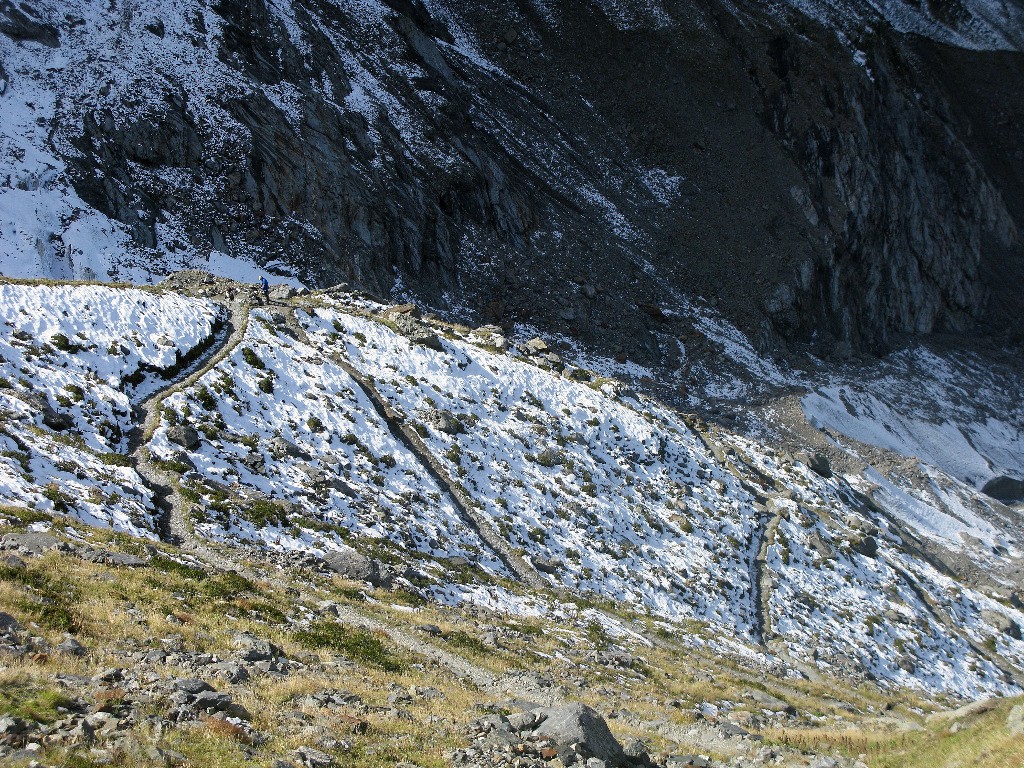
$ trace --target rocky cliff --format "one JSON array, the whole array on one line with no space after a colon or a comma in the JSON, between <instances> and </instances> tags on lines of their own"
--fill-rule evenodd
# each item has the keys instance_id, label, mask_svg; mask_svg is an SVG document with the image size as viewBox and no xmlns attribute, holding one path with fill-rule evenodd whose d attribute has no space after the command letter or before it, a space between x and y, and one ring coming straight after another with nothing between
<instances>
[{"instance_id":1,"label":"rocky cliff","mask_svg":"<svg viewBox=\"0 0 1024 768\"><path fill-rule=\"evenodd\" d=\"M2 239L6 273L133 278L238 258L321 285L354 280L383 295L407 293L474 319L545 326L644 363L677 366L686 330L658 309L684 296L706 299L765 348L811 342L817 352L879 351L906 333L1020 333L1020 296L1010 288L1024 271L1019 228L1024 215L1024 144L1014 126L1023 109L1020 3L792 3L534 1L515 2L242 0L93 3L40 0L0 10L6 180Z\"/></svg>"}]
</instances>

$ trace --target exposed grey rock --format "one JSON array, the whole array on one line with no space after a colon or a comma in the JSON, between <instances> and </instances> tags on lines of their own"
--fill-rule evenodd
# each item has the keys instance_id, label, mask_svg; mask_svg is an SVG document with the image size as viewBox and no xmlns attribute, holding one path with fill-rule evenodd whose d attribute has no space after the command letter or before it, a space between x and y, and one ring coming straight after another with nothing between
<instances>
[{"instance_id":1,"label":"exposed grey rock","mask_svg":"<svg viewBox=\"0 0 1024 768\"><path fill-rule=\"evenodd\" d=\"M6 549L15 550L27 554L38 556L52 550L58 550L66 552L72 551L71 546L51 534L39 532L29 532L27 533L12 533L4 535L0 542L0 549Z\"/></svg>"},{"instance_id":2,"label":"exposed grey rock","mask_svg":"<svg viewBox=\"0 0 1024 768\"><path fill-rule=\"evenodd\" d=\"M982 489L983 492L997 500L1010 502L1024 499L1024 480L1001 475L986 482Z\"/></svg>"},{"instance_id":3,"label":"exposed grey rock","mask_svg":"<svg viewBox=\"0 0 1024 768\"><path fill-rule=\"evenodd\" d=\"M424 417L424 422L434 427L439 431L451 435L460 434L466 431L462 422L449 411L441 410L434 410L427 413Z\"/></svg>"},{"instance_id":4,"label":"exposed grey rock","mask_svg":"<svg viewBox=\"0 0 1024 768\"><path fill-rule=\"evenodd\" d=\"M777 697L763 691L755 689L750 689L744 695L755 703L760 707L775 712L783 711L791 715L796 715L797 711L794 706Z\"/></svg>"},{"instance_id":5,"label":"exposed grey rock","mask_svg":"<svg viewBox=\"0 0 1024 768\"><path fill-rule=\"evenodd\" d=\"M1021 627L1012 619L1001 612L985 609L980 613L982 621L994 627L1001 633L1015 640L1021 640L1022 636Z\"/></svg>"},{"instance_id":6,"label":"exposed grey rock","mask_svg":"<svg viewBox=\"0 0 1024 768\"><path fill-rule=\"evenodd\" d=\"M710 768L711 764L709 760L704 756L691 754L675 755L669 757L665 764L666 768Z\"/></svg>"},{"instance_id":7,"label":"exposed grey rock","mask_svg":"<svg viewBox=\"0 0 1024 768\"><path fill-rule=\"evenodd\" d=\"M42 413L42 420L44 425L55 431L67 431L75 428L75 419L69 414L56 411L51 408L45 408Z\"/></svg>"},{"instance_id":8,"label":"exposed grey rock","mask_svg":"<svg viewBox=\"0 0 1024 768\"><path fill-rule=\"evenodd\" d=\"M309 460L312 458L308 453L295 444L281 437L274 437L269 444L269 449L272 455L278 458L288 457Z\"/></svg>"},{"instance_id":9,"label":"exposed grey rock","mask_svg":"<svg viewBox=\"0 0 1024 768\"><path fill-rule=\"evenodd\" d=\"M190 695L195 696L201 693L213 691L213 687L204 681L196 678L175 679L172 684L174 689Z\"/></svg>"},{"instance_id":10,"label":"exposed grey rock","mask_svg":"<svg viewBox=\"0 0 1024 768\"><path fill-rule=\"evenodd\" d=\"M0 717L0 735L15 735L24 732L28 727L24 720L20 718L11 716Z\"/></svg>"},{"instance_id":11,"label":"exposed grey rock","mask_svg":"<svg viewBox=\"0 0 1024 768\"><path fill-rule=\"evenodd\" d=\"M532 560L534 567L539 571L543 573L555 575L561 571L561 564L557 559L541 556L534 556Z\"/></svg>"},{"instance_id":12,"label":"exposed grey rock","mask_svg":"<svg viewBox=\"0 0 1024 768\"><path fill-rule=\"evenodd\" d=\"M205 690L197 693L191 704L199 711L212 712L218 712L226 710L232 704L232 699L230 695L212 690Z\"/></svg>"},{"instance_id":13,"label":"exposed grey rock","mask_svg":"<svg viewBox=\"0 0 1024 768\"><path fill-rule=\"evenodd\" d=\"M266 640L244 632L235 635L231 643L237 651L237 657L243 661L251 662L262 661L269 661L284 657L285 653L281 648Z\"/></svg>"},{"instance_id":14,"label":"exposed grey rock","mask_svg":"<svg viewBox=\"0 0 1024 768\"><path fill-rule=\"evenodd\" d=\"M344 578L367 582L376 587L387 586L391 581L383 572L378 562L350 548L328 552L323 556L323 560L327 567Z\"/></svg>"},{"instance_id":15,"label":"exposed grey rock","mask_svg":"<svg viewBox=\"0 0 1024 768\"><path fill-rule=\"evenodd\" d=\"M298 763L306 768L331 768L337 763L331 755L311 747L303 746L296 749L293 753Z\"/></svg>"},{"instance_id":16,"label":"exposed grey rock","mask_svg":"<svg viewBox=\"0 0 1024 768\"><path fill-rule=\"evenodd\" d=\"M415 344L439 351L444 351L443 344L435 332L429 327L408 314L399 314L391 317L391 323L396 330Z\"/></svg>"},{"instance_id":17,"label":"exposed grey rock","mask_svg":"<svg viewBox=\"0 0 1024 768\"><path fill-rule=\"evenodd\" d=\"M518 345L518 349L525 355L530 356L542 354L552 351L547 342L539 337L535 337L522 344Z\"/></svg>"},{"instance_id":18,"label":"exposed grey rock","mask_svg":"<svg viewBox=\"0 0 1024 768\"><path fill-rule=\"evenodd\" d=\"M877 556L878 550L878 543L874 536L864 536L853 541L852 546L853 550L858 553L867 557L873 558Z\"/></svg>"},{"instance_id":19,"label":"exposed grey rock","mask_svg":"<svg viewBox=\"0 0 1024 768\"><path fill-rule=\"evenodd\" d=\"M804 451L800 451L795 455L795 459L803 463L816 474L824 478L831 478L833 475L828 457L824 454L819 452Z\"/></svg>"},{"instance_id":20,"label":"exposed grey rock","mask_svg":"<svg viewBox=\"0 0 1024 768\"><path fill-rule=\"evenodd\" d=\"M285 301L290 299L296 295L297 291L293 286L286 284L276 284L269 287L269 298L273 301Z\"/></svg>"},{"instance_id":21,"label":"exposed grey rock","mask_svg":"<svg viewBox=\"0 0 1024 768\"><path fill-rule=\"evenodd\" d=\"M589 755L615 764L623 758L622 747L611 733L603 718L591 708L583 704L575 703L561 706L535 710L536 715L544 720L533 730L535 735L548 738L561 746L582 745Z\"/></svg>"},{"instance_id":22,"label":"exposed grey rock","mask_svg":"<svg viewBox=\"0 0 1024 768\"><path fill-rule=\"evenodd\" d=\"M53 650L73 656L85 656L88 650L83 646L73 637L67 636L65 640L56 646Z\"/></svg>"},{"instance_id":23,"label":"exposed grey rock","mask_svg":"<svg viewBox=\"0 0 1024 768\"><path fill-rule=\"evenodd\" d=\"M9 633L19 631L21 630L21 626L15 618L8 613L0 611L0 632L5 633Z\"/></svg>"},{"instance_id":24,"label":"exposed grey rock","mask_svg":"<svg viewBox=\"0 0 1024 768\"><path fill-rule=\"evenodd\" d=\"M20 3L20 9L12 2L0 2L0 32L13 40L33 42L52 48L57 48L60 44L60 37L59 30L52 24L42 20L32 8L26 3Z\"/></svg>"},{"instance_id":25,"label":"exposed grey rock","mask_svg":"<svg viewBox=\"0 0 1024 768\"><path fill-rule=\"evenodd\" d=\"M188 424L178 424L168 429L167 434L168 441L181 446L190 451L194 451L200 447L201 443L199 434L194 427Z\"/></svg>"}]
</instances>

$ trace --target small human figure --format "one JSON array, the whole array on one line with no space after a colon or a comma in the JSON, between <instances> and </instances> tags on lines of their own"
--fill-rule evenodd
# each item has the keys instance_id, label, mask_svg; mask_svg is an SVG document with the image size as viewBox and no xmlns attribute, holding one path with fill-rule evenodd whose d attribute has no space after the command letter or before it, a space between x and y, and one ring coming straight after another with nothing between
<instances>
[{"instance_id":1,"label":"small human figure","mask_svg":"<svg viewBox=\"0 0 1024 768\"><path fill-rule=\"evenodd\" d=\"M264 303L269 304L269 284L267 280L265 275L261 275L259 283L264 299Z\"/></svg>"}]
</instances>

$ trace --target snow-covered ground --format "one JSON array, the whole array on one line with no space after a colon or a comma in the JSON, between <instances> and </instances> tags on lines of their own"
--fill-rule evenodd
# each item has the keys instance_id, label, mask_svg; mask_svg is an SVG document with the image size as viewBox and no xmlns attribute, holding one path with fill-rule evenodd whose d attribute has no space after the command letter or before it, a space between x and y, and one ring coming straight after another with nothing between
<instances>
[{"instance_id":1,"label":"snow-covered ground","mask_svg":"<svg viewBox=\"0 0 1024 768\"><path fill-rule=\"evenodd\" d=\"M373 302L319 298L297 315L310 337L305 344L274 311L253 310L242 343L193 386L169 397L149 450L181 473L183 493L193 502L198 533L228 543L240 541L286 551L322 552L352 546L385 562L412 563L437 598L525 616L557 610L550 596L525 594L419 459L391 430L341 362L353 364L420 435L451 479L461 485L485 518L557 587L610 599L673 623L715 647L758 639L763 592L767 636L794 658L827 669L867 672L884 683L968 696L1015 691L981 647L1024 670L1024 643L996 630L999 615L1024 626L1024 615L1008 603L956 582L903 549L894 520L917 520L916 528L949 543L966 535L1014 557L1017 546L975 511L975 490L933 467L930 490L911 493L881 475L824 478L773 447L723 431L625 390L615 381L567 367L565 376L519 354L490 347L493 336L437 325L442 350L413 344ZM155 388L159 373L210 336L219 310L214 304L169 293L87 286L1 285L0 290L0 503L36 507L151 537L153 500L124 455L134 402ZM198 445L182 446L186 424L197 429ZM483 567L468 570L455 558L465 558ZM876 510L852 489L873 495ZM764 539L765 565L756 563Z\"/></svg>"},{"instance_id":2,"label":"snow-covered ground","mask_svg":"<svg viewBox=\"0 0 1024 768\"><path fill-rule=\"evenodd\" d=\"M372 539L387 540L400 547L440 560L460 556L476 561L493 574L505 575L505 570L462 519L457 510L410 453L405 451L355 382L328 356L326 348L313 348L296 341L263 310L255 310L242 345L188 390L168 398L164 419L150 446L158 458L170 459L182 449L168 440L171 422L193 424L204 436L201 447L186 454L197 470L185 478L205 494L209 516L197 526L202 533L218 539L244 539L277 548L318 552L342 548L348 538L370 547Z\"/></svg>"},{"instance_id":3,"label":"snow-covered ground","mask_svg":"<svg viewBox=\"0 0 1024 768\"><path fill-rule=\"evenodd\" d=\"M108 525L139 535L153 535L151 495L134 469L125 465L126 438L133 425L132 405L152 387L160 372L174 367L185 354L210 337L220 311L214 304L173 294L92 286L40 286L1 284L0 295L0 503L66 512L91 524Z\"/></svg>"},{"instance_id":4,"label":"snow-covered ground","mask_svg":"<svg viewBox=\"0 0 1024 768\"><path fill-rule=\"evenodd\" d=\"M253 262L208 249L196 250L182 234L183 223L169 218L156 222L156 247L145 248L132 241L129 226L107 216L81 199L75 190L68 161L81 153L74 144L86 114L102 119L105 112L122 127L161 109L167 92L164 73L173 72L186 84L192 117L210 134L223 135L222 126L236 125L216 97L246 87L241 78L216 55L221 18L195 0L170 0L112 5L81 0L41 0L32 4L32 16L56 27L60 44L54 48L34 41L17 41L0 33L0 71L7 74L0 82L0 274L10 277L127 281L140 284L152 283L175 270L205 268L224 276L252 282L259 275ZM159 36L146 29L159 20L167 31ZM163 172L172 186L180 169L166 168ZM196 26L201 23L205 39L199 45ZM282 274L276 280L299 284L296 279Z\"/></svg>"},{"instance_id":5,"label":"snow-covered ground","mask_svg":"<svg viewBox=\"0 0 1024 768\"><path fill-rule=\"evenodd\" d=\"M826 428L868 444L891 450L908 457L914 457L978 489L999 474L1024 478L1024 408L1013 374L1005 374L968 354L940 356L920 346L894 355L873 369L842 376L841 380L817 388L802 399L806 418L818 428Z\"/></svg>"}]
</instances>

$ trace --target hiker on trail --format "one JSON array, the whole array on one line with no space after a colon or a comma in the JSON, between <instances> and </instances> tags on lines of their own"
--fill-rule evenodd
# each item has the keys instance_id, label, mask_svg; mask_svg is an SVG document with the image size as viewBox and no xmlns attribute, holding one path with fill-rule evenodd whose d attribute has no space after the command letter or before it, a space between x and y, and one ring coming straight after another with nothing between
<instances>
[{"instance_id":1,"label":"hiker on trail","mask_svg":"<svg viewBox=\"0 0 1024 768\"><path fill-rule=\"evenodd\" d=\"M259 282L260 288L263 294L264 299L264 303L269 304L269 284L267 280L265 275L261 275Z\"/></svg>"}]
</instances>

